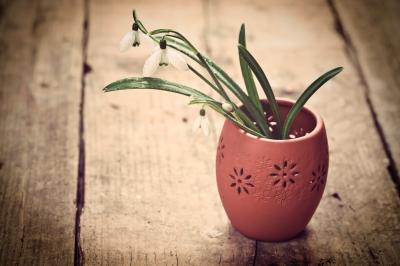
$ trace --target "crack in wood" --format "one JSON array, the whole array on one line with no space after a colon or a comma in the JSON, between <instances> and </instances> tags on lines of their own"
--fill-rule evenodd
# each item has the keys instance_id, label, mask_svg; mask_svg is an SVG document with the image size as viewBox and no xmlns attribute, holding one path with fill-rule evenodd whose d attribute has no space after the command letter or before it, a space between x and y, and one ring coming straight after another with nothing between
<instances>
[{"instance_id":1,"label":"crack in wood","mask_svg":"<svg viewBox=\"0 0 400 266\"><path fill-rule=\"evenodd\" d=\"M79 109L79 147L78 164L77 183L76 206L75 229L75 240L74 261L74 265L82 265L84 261L84 254L81 246L80 237L80 220L82 213L84 205L85 183L85 150L84 127L84 117L85 95L85 88L86 84L85 80L86 76L90 71L88 71L87 56L88 45L89 31L89 0L84 0L83 4L84 12L83 28L82 39L82 57L83 63L82 63L81 86L81 91Z\"/></svg>"},{"instance_id":2,"label":"crack in wood","mask_svg":"<svg viewBox=\"0 0 400 266\"><path fill-rule=\"evenodd\" d=\"M255 266L256 264L258 246L258 242L256 239L255 244L254 253L252 265Z\"/></svg>"},{"instance_id":3,"label":"crack in wood","mask_svg":"<svg viewBox=\"0 0 400 266\"><path fill-rule=\"evenodd\" d=\"M395 186L397 192L400 197L400 179L393 156L388 143L384 134L382 126L378 118L377 113L373 104L370 97L370 88L359 60L355 46L354 46L349 33L346 30L343 24L339 13L335 5L334 0L327 0L328 6L333 16L334 21L335 25L335 29L338 34L342 39L346 46L346 52L349 58L349 60L353 65L359 77L364 89L364 93L367 105L372 117L374 125L378 134L379 138L384 150L386 156L389 162L388 163L387 170Z\"/></svg>"}]
</instances>

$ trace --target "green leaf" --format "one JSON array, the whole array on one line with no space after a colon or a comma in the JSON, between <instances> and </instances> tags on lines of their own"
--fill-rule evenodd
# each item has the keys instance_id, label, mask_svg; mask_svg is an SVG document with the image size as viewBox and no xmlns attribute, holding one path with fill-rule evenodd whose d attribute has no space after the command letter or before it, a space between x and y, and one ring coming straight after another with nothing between
<instances>
[{"instance_id":1,"label":"green leaf","mask_svg":"<svg viewBox=\"0 0 400 266\"><path fill-rule=\"evenodd\" d=\"M199 53L197 53L197 57L199 58L201 63L202 63L209 73L219 90L218 91L225 100L233 104L223 87L220 83L217 77L215 72L211 69L209 61L208 61ZM256 130L258 130L257 129L251 120L245 113L235 106L235 114L237 114L239 119L243 120L247 126ZM240 88L239 89L242 93L242 94L246 96Z\"/></svg>"},{"instance_id":2,"label":"green leaf","mask_svg":"<svg viewBox=\"0 0 400 266\"><path fill-rule=\"evenodd\" d=\"M224 100L230 101L230 99L229 97L222 86L219 81L215 75L215 74L211 69L209 65L205 60L203 56L199 53L196 54L200 61L204 66L208 72L209 74L212 78L214 82L217 86L219 90L219 93L226 99Z\"/></svg>"},{"instance_id":3,"label":"green leaf","mask_svg":"<svg viewBox=\"0 0 400 266\"><path fill-rule=\"evenodd\" d=\"M264 72L256 60L246 48L240 44L238 46L239 48L240 56L246 61L253 72L257 78L265 93L267 97L269 105L271 109L274 119L277 123L277 132L278 138L281 138L281 132L282 126L280 118L280 115L277 103L272 89L266 76Z\"/></svg>"},{"instance_id":4,"label":"green leaf","mask_svg":"<svg viewBox=\"0 0 400 266\"><path fill-rule=\"evenodd\" d=\"M343 70L343 67L337 67L327 72L314 81L301 95L296 102L292 107L289 112L286 118L283 129L283 139L289 138L288 137L289 131L293 122L295 119L297 115L308 100L320 87Z\"/></svg>"},{"instance_id":5,"label":"green leaf","mask_svg":"<svg viewBox=\"0 0 400 266\"><path fill-rule=\"evenodd\" d=\"M217 65L213 62L207 58L205 59L218 78L224 85L228 87L233 94L241 101L248 112L257 124L260 129L265 136L269 138L272 136L270 132L263 113L258 110L247 95L243 91L238 84Z\"/></svg>"},{"instance_id":6,"label":"green leaf","mask_svg":"<svg viewBox=\"0 0 400 266\"><path fill-rule=\"evenodd\" d=\"M208 58L204 56L202 56L203 61L198 59L196 54L186 45L171 38L167 38L167 45L172 48L184 54L200 65L208 70L211 69L210 76L212 72L216 77L216 78L224 84L243 104L246 108L252 118L257 122L257 126L261 130L259 134L262 134L264 137L271 138L271 134L267 125L266 120L262 112L259 111L254 105L250 99L243 91L237 83L230 78L228 74L221 69L218 65ZM154 37L157 39L161 39L161 37Z\"/></svg>"},{"instance_id":7,"label":"green leaf","mask_svg":"<svg viewBox=\"0 0 400 266\"><path fill-rule=\"evenodd\" d=\"M167 91L187 96L196 96L200 98L202 97L207 98L211 98L205 94L201 92L186 86L168 81L162 79L149 77L134 77L132 78L128 78L119 80L112 83L106 86L103 90L106 92L129 89L151 89Z\"/></svg>"},{"instance_id":8,"label":"green leaf","mask_svg":"<svg viewBox=\"0 0 400 266\"><path fill-rule=\"evenodd\" d=\"M239 58L242 74L245 84L247 91L248 96L260 111L263 112L263 108L259 99L259 97L255 83L251 72L249 67L247 63L240 54L240 49L238 49L239 53ZM239 38L238 42L244 47L246 47L246 41L245 26L246 25L242 24L240 29Z\"/></svg>"}]
</instances>

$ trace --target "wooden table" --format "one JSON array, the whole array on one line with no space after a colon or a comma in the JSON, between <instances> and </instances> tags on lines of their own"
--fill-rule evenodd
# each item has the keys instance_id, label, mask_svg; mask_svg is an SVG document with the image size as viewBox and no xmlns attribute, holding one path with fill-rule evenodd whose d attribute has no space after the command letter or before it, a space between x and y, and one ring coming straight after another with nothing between
<instances>
[{"instance_id":1,"label":"wooden table","mask_svg":"<svg viewBox=\"0 0 400 266\"><path fill-rule=\"evenodd\" d=\"M195 1L173 0L158 1L64 0L1 0L0 9L0 265L187 265L344 264L353 265L400 264L400 203L399 199L400 139L400 60L400 2L372 0L248 1L209 0ZM318 75L333 67L343 66L345 71L326 85L309 103L325 119L330 144L331 164L327 187L318 209L304 234L291 241L280 243L265 243L245 238L230 226L219 199L214 172L216 141L224 119L214 114L210 115L214 125L210 138L191 133L191 124L199 110L187 106L187 98L155 91L128 91L106 94L101 91L102 87L115 79L139 75L149 51L142 47L121 55L118 50L119 39L130 28L132 8L136 8L143 21L151 28L168 27L178 29L225 68L237 81L241 80L237 56L236 42L240 23L246 22L249 49L256 55L269 77L278 96L294 98ZM158 76L190 85L208 92L208 88L189 73L178 72L169 68L158 72Z\"/></svg>"}]
</instances>

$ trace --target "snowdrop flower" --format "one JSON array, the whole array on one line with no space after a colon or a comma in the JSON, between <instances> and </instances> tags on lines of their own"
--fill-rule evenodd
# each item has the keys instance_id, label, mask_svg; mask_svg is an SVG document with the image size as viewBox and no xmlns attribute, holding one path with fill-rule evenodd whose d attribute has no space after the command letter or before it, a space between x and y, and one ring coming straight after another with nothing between
<instances>
[{"instance_id":1,"label":"snowdrop flower","mask_svg":"<svg viewBox=\"0 0 400 266\"><path fill-rule=\"evenodd\" d=\"M140 35L145 36L148 38L150 38L146 35L144 35L139 31L139 27L137 23L135 21L132 26L132 30L126 33L123 37L120 42L120 51L123 52L127 50L131 47L135 47L140 45Z\"/></svg>"},{"instance_id":2,"label":"snowdrop flower","mask_svg":"<svg viewBox=\"0 0 400 266\"><path fill-rule=\"evenodd\" d=\"M153 75L159 66L166 66L170 63L179 70L185 71L189 69L187 64L183 56L182 56L176 51L168 47L167 46L167 42L163 39L150 56L146 61L143 68L143 76L149 76Z\"/></svg>"},{"instance_id":3,"label":"snowdrop flower","mask_svg":"<svg viewBox=\"0 0 400 266\"><path fill-rule=\"evenodd\" d=\"M233 107L230 103L226 102L222 103L222 109L226 111L227 112L231 112L233 111Z\"/></svg>"},{"instance_id":4,"label":"snowdrop flower","mask_svg":"<svg viewBox=\"0 0 400 266\"><path fill-rule=\"evenodd\" d=\"M207 136L209 135L209 120L207 116L206 117L206 112L204 108L202 108L199 113L199 115L195 120L193 124L193 129L192 127L193 132L197 131L200 127L201 128L204 135Z\"/></svg>"}]
</instances>

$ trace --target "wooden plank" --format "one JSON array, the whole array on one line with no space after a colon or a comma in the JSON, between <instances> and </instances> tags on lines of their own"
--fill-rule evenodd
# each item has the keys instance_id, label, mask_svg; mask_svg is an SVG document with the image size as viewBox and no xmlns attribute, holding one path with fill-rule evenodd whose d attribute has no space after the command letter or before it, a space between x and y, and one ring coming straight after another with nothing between
<instances>
[{"instance_id":1,"label":"wooden plank","mask_svg":"<svg viewBox=\"0 0 400 266\"><path fill-rule=\"evenodd\" d=\"M398 74L400 69L400 38L399 34L395 34L398 30L400 26L400 19L399 14L400 6L400 2L395 0L383 1L369 0L367 1L336 1L334 2L345 29L345 34L350 34L350 41L357 52L356 56L368 87L368 93L378 121L382 128L383 134L388 146L387 148L393 157L392 165L390 169L396 178L399 178L400 164L400 133L398 129L400 122L400 78Z\"/></svg>"},{"instance_id":2,"label":"wooden plank","mask_svg":"<svg viewBox=\"0 0 400 266\"><path fill-rule=\"evenodd\" d=\"M136 8L139 15L149 27L168 27L177 29L186 35L201 48L205 50L204 27L205 23L202 2L194 1L188 5L186 0L169 1L136 1L134 5L129 1L123 1L116 4L112 1L92 1L90 8L90 35L88 60L93 70L87 77L87 102L85 107L86 171L86 189L85 206L81 222L82 245L84 253L84 261L89 265L101 264L114 265L176 265L252 264L255 242L245 238L233 230L228 222L220 202L216 186L214 165L216 136L215 131L209 139L191 132L191 123L198 114L198 108L189 108L187 98L166 93L147 91L128 91L104 94L101 90L106 84L119 78L141 75L141 68L150 51L143 47L131 50L125 54L119 54L118 43L121 37L132 26L131 9ZM196 81L190 73L180 73L169 68L158 72L159 76L208 90L200 81Z\"/></svg>"},{"instance_id":3,"label":"wooden plank","mask_svg":"<svg viewBox=\"0 0 400 266\"><path fill-rule=\"evenodd\" d=\"M73 265L74 247L75 204L78 145L78 114L82 61L81 54L82 14L82 1L52 1L3 1L0 29L0 80L1 84L0 97L0 265Z\"/></svg>"},{"instance_id":4,"label":"wooden plank","mask_svg":"<svg viewBox=\"0 0 400 266\"><path fill-rule=\"evenodd\" d=\"M277 89L277 95L294 98L314 79L328 69L341 65L345 70L312 98L309 105L321 113L326 123L330 146L331 164L327 187L323 199L306 232L296 240L280 243L266 243L258 242L256 264L261 265L269 263L285 264L328 264L349 265L394 264L400 260L400 206L396 191L386 169L386 158L364 96L364 88L353 64L345 52L345 44L342 39L335 31L334 20L326 1L308 1L306 5L299 1L225 1L211 1L209 38L213 57L231 71L236 79L241 79L236 49L237 36L241 22L246 22L249 48L260 62L270 79L272 86Z\"/></svg>"}]
</instances>

